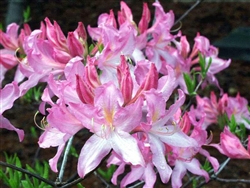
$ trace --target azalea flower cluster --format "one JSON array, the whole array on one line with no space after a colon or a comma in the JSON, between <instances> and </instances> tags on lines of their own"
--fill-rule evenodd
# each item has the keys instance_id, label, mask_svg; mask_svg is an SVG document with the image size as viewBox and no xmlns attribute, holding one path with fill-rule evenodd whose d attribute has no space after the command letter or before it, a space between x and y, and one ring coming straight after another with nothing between
<instances>
[{"instance_id":1,"label":"azalea flower cluster","mask_svg":"<svg viewBox=\"0 0 250 188\"><path fill-rule=\"evenodd\" d=\"M179 30L175 35L172 31L174 23L174 13L170 11L166 13L158 1L152 5L156 8L153 21L147 4L143 3L143 11L141 19L138 25L134 22L132 12L125 2L121 2L121 8L116 19L112 10L99 16L97 27L87 27L88 35L81 21L76 29L65 36L56 21L52 24L47 17L41 24L40 29L32 31L26 23L19 33L19 26L13 23L8 26L6 33L0 30L0 42L4 48L1 52L0 62L1 70L0 80L2 84L6 72L16 66L15 78L12 83L5 84L1 90L1 127L18 132L20 142L24 137L24 132L16 128L2 114L13 106L14 101L22 96L31 88L42 82L48 83L43 92L42 101L39 111L47 116L43 134L39 138L39 146L43 148L58 147L56 155L49 161L51 169L57 173L57 164L68 140L84 128L92 134L84 144L79 156L77 169L80 177L84 177L98 166L105 157L109 155L107 166L113 164L118 166L111 180L113 184L117 184L119 175L125 172L125 167L130 165L130 170L123 178L120 183L121 188L139 180L146 182L144 187L153 187L158 173L163 183L171 182L173 187L180 187L187 170L196 175L203 176L208 181L209 173L203 169L196 155L201 154L210 162L215 172L220 168L217 159L210 155L208 151L201 147L209 145L215 147L223 154L232 158L250 159L250 146L248 141L248 152L237 137L226 125L219 144L210 144L213 137L208 135L207 130L210 125L218 123L218 118L225 113L230 119L233 115L237 122L244 125L246 129L250 129L248 118L250 114L247 108L247 101L238 95L235 99L224 94L218 102L213 92L210 99L197 96L197 106L192 106L190 110L181 111L185 104L186 96L190 94L190 88L184 75L204 70L199 61L204 60L205 73L197 77L203 88L208 84L214 84L221 90L215 74L229 66L231 60L224 60L218 57L218 49L211 45L208 39L198 33L194 40L194 44L191 48L186 38ZM88 36L95 42L91 46L87 43ZM45 108L45 104L49 104L50 108ZM170 97L175 96L174 100Z\"/></svg>"}]
</instances>

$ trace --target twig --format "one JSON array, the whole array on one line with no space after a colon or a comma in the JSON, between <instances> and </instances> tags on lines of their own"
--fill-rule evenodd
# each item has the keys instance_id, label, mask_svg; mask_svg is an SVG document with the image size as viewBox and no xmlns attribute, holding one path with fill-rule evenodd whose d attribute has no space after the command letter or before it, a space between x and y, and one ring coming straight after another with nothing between
<instances>
[{"instance_id":1,"label":"twig","mask_svg":"<svg viewBox=\"0 0 250 188\"><path fill-rule=\"evenodd\" d=\"M65 185L59 187L61 188L65 188L72 187L72 186L77 184L81 182L83 179L84 178L80 178L76 179L76 180L69 183Z\"/></svg>"},{"instance_id":2,"label":"twig","mask_svg":"<svg viewBox=\"0 0 250 188\"><path fill-rule=\"evenodd\" d=\"M74 174L69 178L68 179L66 182L66 184L71 182L77 178L78 177L78 173L77 172Z\"/></svg>"},{"instance_id":3,"label":"twig","mask_svg":"<svg viewBox=\"0 0 250 188\"><path fill-rule=\"evenodd\" d=\"M250 183L250 180L242 179L227 179L215 177L214 179L218 181L229 183Z\"/></svg>"},{"instance_id":4,"label":"twig","mask_svg":"<svg viewBox=\"0 0 250 188\"><path fill-rule=\"evenodd\" d=\"M56 187L55 183L53 181L46 179L42 177L27 170L23 169L11 164L6 163L2 161L0 161L0 165L6 167L8 167L21 172L34 177L48 184L49 185L54 186L52 187Z\"/></svg>"},{"instance_id":5,"label":"twig","mask_svg":"<svg viewBox=\"0 0 250 188\"><path fill-rule=\"evenodd\" d=\"M64 154L62 163L59 174L58 179L59 183L62 183L62 181L66 165L67 159L68 159L68 155L70 150L71 144L72 146L73 137L73 135L69 140L66 147Z\"/></svg>"},{"instance_id":6,"label":"twig","mask_svg":"<svg viewBox=\"0 0 250 188\"><path fill-rule=\"evenodd\" d=\"M203 0L198 0L191 6L193 7L191 7L179 18L175 21L174 25L176 25L178 23L188 15L196 6L200 4Z\"/></svg>"},{"instance_id":7,"label":"twig","mask_svg":"<svg viewBox=\"0 0 250 188\"><path fill-rule=\"evenodd\" d=\"M135 188L140 185L146 182L143 181L141 181L127 188Z\"/></svg>"},{"instance_id":8,"label":"twig","mask_svg":"<svg viewBox=\"0 0 250 188\"><path fill-rule=\"evenodd\" d=\"M215 177L223 170L230 160L230 158L227 158L220 167L218 171L210 177L213 177L211 178Z\"/></svg>"}]
</instances>

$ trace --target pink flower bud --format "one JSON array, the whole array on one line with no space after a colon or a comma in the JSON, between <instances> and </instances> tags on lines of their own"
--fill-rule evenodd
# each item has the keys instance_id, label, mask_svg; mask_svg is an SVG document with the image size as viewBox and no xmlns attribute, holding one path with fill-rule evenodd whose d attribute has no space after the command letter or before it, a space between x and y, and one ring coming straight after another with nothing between
<instances>
[{"instance_id":1,"label":"pink flower bud","mask_svg":"<svg viewBox=\"0 0 250 188\"><path fill-rule=\"evenodd\" d=\"M94 102L94 94L92 89L86 82L81 79L79 75L76 75L76 83L77 81L76 91L81 101L86 104L93 104Z\"/></svg>"},{"instance_id":2,"label":"pink flower bud","mask_svg":"<svg viewBox=\"0 0 250 188\"><path fill-rule=\"evenodd\" d=\"M117 73L118 79L120 86L122 94L124 98L124 105L125 105L131 100L133 88L133 83L132 78L129 71L129 68L126 61L125 56L122 55L121 58L121 63L117 68Z\"/></svg>"},{"instance_id":3,"label":"pink flower bud","mask_svg":"<svg viewBox=\"0 0 250 188\"><path fill-rule=\"evenodd\" d=\"M225 127L223 132L221 133L220 138L220 144L209 144L212 146L218 149L220 153L221 153L231 158L242 159L250 159L250 153L244 147L241 143L238 137L231 133L228 127ZM249 142L248 145L249 146ZM249 151L249 147L248 148Z\"/></svg>"},{"instance_id":4,"label":"pink flower bud","mask_svg":"<svg viewBox=\"0 0 250 188\"><path fill-rule=\"evenodd\" d=\"M46 16L45 20L46 24L46 32L48 40L55 46L60 49L64 49L62 50L67 51L66 40L66 38L63 33L60 27L57 23L58 22L54 21L54 25L52 25L52 24L48 18Z\"/></svg>"},{"instance_id":5,"label":"pink flower bud","mask_svg":"<svg viewBox=\"0 0 250 188\"><path fill-rule=\"evenodd\" d=\"M76 30L75 31L82 40L86 41L87 39L87 34L83 23L82 22L78 22L78 26Z\"/></svg>"},{"instance_id":6,"label":"pink flower bud","mask_svg":"<svg viewBox=\"0 0 250 188\"><path fill-rule=\"evenodd\" d=\"M95 88L101 85L99 78L99 76L96 69L95 65L95 61L88 56L87 59L87 63L85 67L85 72L84 77L87 83L93 88Z\"/></svg>"},{"instance_id":7,"label":"pink flower bud","mask_svg":"<svg viewBox=\"0 0 250 188\"><path fill-rule=\"evenodd\" d=\"M79 40L80 39L77 39L73 32L70 32L68 33L67 42L70 55L74 57L77 56L83 57L84 55L84 51L85 51L83 46Z\"/></svg>"},{"instance_id":8,"label":"pink flower bud","mask_svg":"<svg viewBox=\"0 0 250 188\"><path fill-rule=\"evenodd\" d=\"M148 73L145 75L144 79L140 85L140 86L135 95L131 101L128 103L130 104L136 101L139 96L141 96L141 94L145 91L147 91L151 89L151 88L155 88L156 89L158 85L158 73L154 63L151 63L150 66Z\"/></svg>"},{"instance_id":9,"label":"pink flower bud","mask_svg":"<svg viewBox=\"0 0 250 188\"><path fill-rule=\"evenodd\" d=\"M148 25L150 21L151 15L150 16L150 11L146 2L145 4L144 2L143 6L143 10L142 17L138 25L138 27L140 31L140 33L144 33L148 28Z\"/></svg>"}]
</instances>

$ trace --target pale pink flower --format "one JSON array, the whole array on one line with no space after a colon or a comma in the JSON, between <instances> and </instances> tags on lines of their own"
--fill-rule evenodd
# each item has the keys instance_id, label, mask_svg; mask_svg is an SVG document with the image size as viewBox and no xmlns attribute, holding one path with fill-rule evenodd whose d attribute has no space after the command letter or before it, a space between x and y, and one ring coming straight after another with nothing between
<instances>
[{"instance_id":1,"label":"pale pink flower","mask_svg":"<svg viewBox=\"0 0 250 188\"><path fill-rule=\"evenodd\" d=\"M133 164L134 165L145 165L143 158L136 141L129 133L131 131L139 124L141 117L142 100L138 99L135 103L122 107L124 100L121 93L112 82L110 82L99 87L95 91L94 106L83 104L70 104L70 108L74 110L74 115L80 120L84 127L88 128L93 134L86 142L81 151L78 162L78 174L83 177L98 166L101 161L112 149L121 157L124 162Z\"/></svg>"},{"instance_id":2,"label":"pale pink flower","mask_svg":"<svg viewBox=\"0 0 250 188\"><path fill-rule=\"evenodd\" d=\"M171 183L173 188L178 188L182 186L182 179L186 173L187 171L187 170L194 174L201 176L203 176L205 179L207 183L209 179L209 174L204 170L200 168L200 163L196 158L192 158L191 161L176 160L175 162L173 171L171 179Z\"/></svg>"},{"instance_id":3,"label":"pale pink flower","mask_svg":"<svg viewBox=\"0 0 250 188\"><path fill-rule=\"evenodd\" d=\"M1 29L0 32L0 43L4 48L5 49L0 49L0 71L1 69L0 76L0 86L4 78L5 74L7 70L11 69L17 65L21 58L17 57L17 50L21 56L24 55L23 48L23 38L30 35L31 31L29 25L25 24L23 30L22 28L20 34L18 33L19 27L16 23L13 23L9 25L8 24L6 33L4 33ZM16 78L15 81L17 81Z\"/></svg>"},{"instance_id":4,"label":"pale pink flower","mask_svg":"<svg viewBox=\"0 0 250 188\"><path fill-rule=\"evenodd\" d=\"M201 119L204 115L205 117L205 119L203 125L202 125L205 130L209 125L219 122L218 121L219 116L222 116L225 112L227 102L228 98L227 94L225 94L218 100L214 92L211 92L210 94L210 98L206 97L201 98L199 95L196 96L197 106L195 110L192 106L191 111L191 113L196 115L195 116L199 119Z\"/></svg>"},{"instance_id":5,"label":"pale pink flower","mask_svg":"<svg viewBox=\"0 0 250 188\"><path fill-rule=\"evenodd\" d=\"M0 44L2 44L2 46L6 49L13 50L15 51L19 46L18 35L19 37L18 33L19 25L15 24L17 23L13 23L9 25L8 24L7 29L5 34L1 29L0 32Z\"/></svg>"},{"instance_id":6,"label":"pale pink flower","mask_svg":"<svg viewBox=\"0 0 250 188\"><path fill-rule=\"evenodd\" d=\"M41 148L58 147L58 151L57 153L49 162L51 169L55 172L57 172L57 163L60 156L63 151L65 145L69 138L75 134L80 130L84 128L84 127L80 122L80 121L75 118L73 114L70 110L70 108L67 108L64 103L60 102L62 103L55 104L50 108L46 110L48 110L49 114L46 119L47 123L44 128L45 131L43 133L40 137L38 143Z\"/></svg>"},{"instance_id":7,"label":"pale pink flower","mask_svg":"<svg viewBox=\"0 0 250 188\"><path fill-rule=\"evenodd\" d=\"M167 163L165 157L166 152L165 148L165 144L175 147L196 147L197 145L196 141L182 132L180 128L173 118L174 115L180 107L185 101L185 97L182 91L179 89L179 98L174 104L170 106L168 110L165 110L166 106L166 102L164 98L160 92L156 90L152 89L144 93L146 101L146 106L147 112L143 112L147 114L146 118L140 124L134 131L139 132L146 134L148 138L148 142L150 146L150 149L152 153L152 162L157 169L160 175L161 179L163 183L167 183L169 181L172 171L171 167Z\"/></svg>"},{"instance_id":8,"label":"pale pink flower","mask_svg":"<svg viewBox=\"0 0 250 188\"><path fill-rule=\"evenodd\" d=\"M166 62L172 64L176 64L177 59L173 57L169 51L170 47L171 41L173 41L176 36L172 35L170 32L172 25L173 27L174 21L174 15L172 11L170 11L167 13L164 12L163 7L158 3L160 2L156 2L153 4L155 7L155 21L152 27L147 30L147 34L151 36L152 38L147 44L145 52L148 59L156 64L157 71L161 71L163 62Z\"/></svg>"},{"instance_id":9,"label":"pale pink flower","mask_svg":"<svg viewBox=\"0 0 250 188\"><path fill-rule=\"evenodd\" d=\"M208 70L206 80L211 84L213 84L217 86L221 91L222 94L222 90L219 85L218 81L214 75L219 72L226 68L230 65L231 61L230 59L228 60L224 60L218 57L218 52L219 52L217 48L211 45L210 44L209 40L206 37L202 36L198 33L194 40L195 40L195 44L194 45L193 50L190 56L193 57L195 57L198 53L199 52L203 55L205 56L206 66L207 66L210 59L212 60L212 62ZM203 88L205 85L206 84L203 84ZM197 57L197 61L198 63L198 59ZM195 63L195 61L192 62Z\"/></svg>"},{"instance_id":10,"label":"pale pink flower","mask_svg":"<svg viewBox=\"0 0 250 188\"><path fill-rule=\"evenodd\" d=\"M56 55L56 52L52 45L46 40L42 39L38 37L42 32L41 30L34 30L29 37L26 38L25 41L24 49L27 55L28 56L24 59L23 59L20 65L20 70L22 74L29 78L28 79L28 80L24 82L20 85L20 88L22 95L32 87L33 87L39 82L46 82L49 75L52 74L55 76L63 75L64 68L68 62L68 60L65 64L65 61L62 62L59 60L65 56L62 56L58 59ZM67 59L67 55L65 58Z\"/></svg>"},{"instance_id":11,"label":"pale pink flower","mask_svg":"<svg viewBox=\"0 0 250 188\"><path fill-rule=\"evenodd\" d=\"M235 118L235 119L238 124L243 123L247 129L250 129L250 125L248 121L246 120L250 120L250 113L248 109L248 102L245 98L241 97L239 93L238 93L236 97L228 97L227 103L225 107L225 110L230 120L233 114Z\"/></svg>"}]
</instances>

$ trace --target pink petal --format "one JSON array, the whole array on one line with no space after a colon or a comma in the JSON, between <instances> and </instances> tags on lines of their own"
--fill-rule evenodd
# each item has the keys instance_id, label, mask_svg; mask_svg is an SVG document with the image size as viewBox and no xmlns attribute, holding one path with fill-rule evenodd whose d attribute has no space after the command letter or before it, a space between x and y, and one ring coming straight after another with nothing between
<instances>
[{"instance_id":1,"label":"pink petal","mask_svg":"<svg viewBox=\"0 0 250 188\"><path fill-rule=\"evenodd\" d=\"M18 135L20 143L23 139L24 137L24 131L14 127L10 122L9 120L5 118L1 115L0 116L0 128L4 128L8 130L12 130L16 131L16 132Z\"/></svg>"},{"instance_id":2,"label":"pink petal","mask_svg":"<svg viewBox=\"0 0 250 188\"><path fill-rule=\"evenodd\" d=\"M148 7L147 3L143 3L143 11L141 20L139 22L138 26L140 33L141 34L145 32L147 30L149 22L150 22L151 14L150 16L150 11Z\"/></svg>"},{"instance_id":3,"label":"pink petal","mask_svg":"<svg viewBox=\"0 0 250 188\"><path fill-rule=\"evenodd\" d=\"M95 90L95 101L94 99L95 106L103 110L103 114L108 121L112 121L111 120L116 112L123 104L123 98L121 93L120 90L118 90L112 82L110 82L101 86Z\"/></svg>"},{"instance_id":4,"label":"pink petal","mask_svg":"<svg viewBox=\"0 0 250 188\"><path fill-rule=\"evenodd\" d=\"M49 164L52 171L57 172L58 172L57 165L59 159L64 149L65 145L66 144L63 144L59 145L57 152L55 156L49 160Z\"/></svg>"},{"instance_id":5,"label":"pink petal","mask_svg":"<svg viewBox=\"0 0 250 188\"><path fill-rule=\"evenodd\" d=\"M138 126L141 120L142 114L142 101L140 97L135 103L129 105L119 109L120 110L116 112L116 116L114 119L114 125L120 130L127 132L131 132L134 128ZM131 113L132 112L134 113Z\"/></svg>"},{"instance_id":6,"label":"pink petal","mask_svg":"<svg viewBox=\"0 0 250 188\"><path fill-rule=\"evenodd\" d=\"M113 174L111 181L114 185L117 185L117 180L118 176L122 174L123 173L125 169L125 165L127 164L123 163L119 165L118 166L118 167L114 173Z\"/></svg>"},{"instance_id":7,"label":"pink petal","mask_svg":"<svg viewBox=\"0 0 250 188\"><path fill-rule=\"evenodd\" d=\"M45 131L43 133L39 138L38 145L39 143L39 147L43 148L56 147L66 143L65 142L71 137L71 135L63 133L56 128L50 127L45 127Z\"/></svg>"},{"instance_id":8,"label":"pink petal","mask_svg":"<svg viewBox=\"0 0 250 188\"><path fill-rule=\"evenodd\" d=\"M159 139L152 135L149 135L150 141L150 148L153 154L152 162L157 169L160 175L161 179L163 183L167 183L169 180L171 176L172 172L172 170L168 164L167 164L165 156L165 147L163 143Z\"/></svg>"},{"instance_id":9,"label":"pink petal","mask_svg":"<svg viewBox=\"0 0 250 188\"><path fill-rule=\"evenodd\" d=\"M187 169L188 170L194 174L201 176L203 176L205 179L207 183L209 179L209 174L204 170L200 168L200 164L198 160L195 158L193 158L192 161L189 162L185 162L184 165Z\"/></svg>"},{"instance_id":10,"label":"pink petal","mask_svg":"<svg viewBox=\"0 0 250 188\"><path fill-rule=\"evenodd\" d=\"M144 184L143 188L154 187L154 185L156 181L157 175L156 177L156 172L155 172L152 164L148 164L145 169L143 176L144 177L145 185Z\"/></svg>"},{"instance_id":11,"label":"pink petal","mask_svg":"<svg viewBox=\"0 0 250 188\"><path fill-rule=\"evenodd\" d=\"M0 98L1 104L0 113L1 115L4 111L9 109L12 108L14 102L18 97L19 99L20 93L18 92L20 92L19 88L16 82L12 82L12 83L5 85L5 87L1 89L0 90Z\"/></svg>"},{"instance_id":12,"label":"pink petal","mask_svg":"<svg viewBox=\"0 0 250 188\"><path fill-rule=\"evenodd\" d=\"M118 132L113 132L111 136L110 137L109 142L114 151L124 160L124 162L133 164L134 165L140 165L145 166L145 162L137 143L136 139L128 133L126 132L120 131L116 131Z\"/></svg>"},{"instance_id":13,"label":"pink petal","mask_svg":"<svg viewBox=\"0 0 250 188\"><path fill-rule=\"evenodd\" d=\"M126 187L127 185L132 183L136 181L141 179L143 175L144 171L144 168L140 166L132 166L131 168L131 172L127 173L127 174L122 180L120 185L122 186L120 187Z\"/></svg>"},{"instance_id":14,"label":"pink petal","mask_svg":"<svg viewBox=\"0 0 250 188\"><path fill-rule=\"evenodd\" d=\"M181 162L177 160L175 164L175 167L174 167L171 179L171 182L172 188L180 188L182 185L182 179L186 173L186 171L187 171L182 162Z\"/></svg>"},{"instance_id":15,"label":"pink petal","mask_svg":"<svg viewBox=\"0 0 250 188\"><path fill-rule=\"evenodd\" d=\"M50 126L51 126L58 129L59 131L72 135L76 134L77 132L83 128L84 128L80 121L75 118L69 111L69 109L64 105L66 104L59 104L54 106L47 111L49 111L49 115L47 116L47 120ZM58 123L59 122L61 123Z\"/></svg>"},{"instance_id":16,"label":"pink petal","mask_svg":"<svg viewBox=\"0 0 250 188\"><path fill-rule=\"evenodd\" d=\"M146 99L147 103L148 112L149 120L153 122L155 122L159 119L164 115L166 106L165 101L161 93L160 94L157 90L151 89L150 91L146 91L144 95Z\"/></svg>"},{"instance_id":17,"label":"pink petal","mask_svg":"<svg viewBox=\"0 0 250 188\"><path fill-rule=\"evenodd\" d=\"M92 135L85 143L83 147L79 156L77 168L79 176L83 178L83 177L91 171L95 169L100 163L105 156L110 152L111 148L112 147L108 144L107 140L101 138L96 135Z\"/></svg>"}]
</instances>

